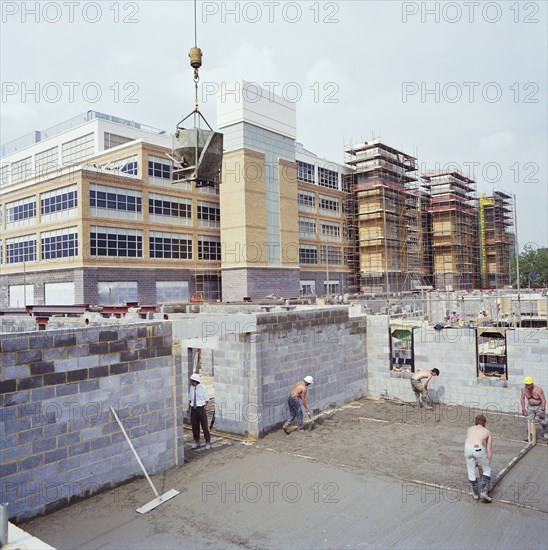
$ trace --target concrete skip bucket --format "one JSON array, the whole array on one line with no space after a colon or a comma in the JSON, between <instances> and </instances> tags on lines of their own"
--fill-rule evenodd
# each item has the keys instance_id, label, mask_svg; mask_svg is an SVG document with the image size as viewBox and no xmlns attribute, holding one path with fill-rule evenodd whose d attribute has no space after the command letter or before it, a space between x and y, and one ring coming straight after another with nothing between
<instances>
[{"instance_id":1,"label":"concrete skip bucket","mask_svg":"<svg viewBox=\"0 0 548 550\"><path fill-rule=\"evenodd\" d=\"M195 181L197 187L211 186L220 182L223 151L223 134L209 130L198 128L183 129L179 127L173 137L173 145L171 158L174 162L174 181Z\"/></svg>"}]
</instances>

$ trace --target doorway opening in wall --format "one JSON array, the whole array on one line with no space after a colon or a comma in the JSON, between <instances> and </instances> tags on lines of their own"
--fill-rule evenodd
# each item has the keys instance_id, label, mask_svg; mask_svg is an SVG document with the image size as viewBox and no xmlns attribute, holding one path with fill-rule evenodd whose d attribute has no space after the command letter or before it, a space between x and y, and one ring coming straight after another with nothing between
<instances>
[{"instance_id":1,"label":"doorway opening in wall","mask_svg":"<svg viewBox=\"0 0 548 550\"><path fill-rule=\"evenodd\" d=\"M316 297L316 280L300 280L300 297L305 298Z\"/></svg>"},{"instance_id":2,"label":"doorway opening in wall","mask_svg":"<svg viewBox=\"0 0 548 550\"><path fill-rule=\"evenodd\" d=\"M221 277L220 272L209 272L205 273L195 273L193 277L194 279L194 295L193 293L194 301L191 296L191 301L200 302L204 301L217 302L222 301L221 282Z\"/></svg>"},{"instance_id":3,"label":"doorway opening in wall","mask_svg":"<svg viewBox=\"0 0 548 550\"><path fill-rule=\"evenodd\" d=\"M192 374L198 374L200 377L200 384L203 384L207 390L208 396L208 402L206 410L209 430L214 429L215 421L215 388L214 377L215 373L214 362L214 350L201 348L188 348L189 358L189 369L188 378ZM204 438L202 431L201 437L202 443ZM190 416L188 422L190 426Z\"/></svg>"},{"instance_id":4,"label":"doorway opening in wall","mask_svg":"<svg viewBox=\"0 0 548 550\"><path fill-rule=\"evenodd\" d=\"M390 354L390 370L398 372L415 372L414 355L414 327L402 324L391 324L389 328Z\"/></svg>"},{"instance_id":5,"label":"doorway opening in wall","mask_svg":"<svg viewBox=\"0 0 548 550\"><path fill-rule=\"evenodd\" d=\"M477 375L478 379L485 379L508 380L507 357L506 329L497 327L477 328Z\"/></svg>"},{"instance_id":6,"label":"doorway opening in wall","mask_svg":"<svg viewBox=\"0 0 548 550\"><path fill-rule=\"evenodd\" d=\"M324 292L326 296L332 295L335 294L340 294L341 290L340 289L340 281L336 280L330 280L328 281L324 280Z\"/></svg>"}]
</instances>

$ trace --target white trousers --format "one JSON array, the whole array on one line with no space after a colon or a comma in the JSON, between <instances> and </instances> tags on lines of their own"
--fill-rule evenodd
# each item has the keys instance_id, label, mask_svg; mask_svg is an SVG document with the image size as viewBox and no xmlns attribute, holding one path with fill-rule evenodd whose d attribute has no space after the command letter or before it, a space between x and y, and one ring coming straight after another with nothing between
<instances>
[{"instance_id":1,"label":"white trousers","mask_svg":"<svg viewBox=\"0 0 548 550\"><path fill-rule=\"evenodd\" d=\"M475 447L469 443L465 443L464 453L466 461L468 478L472 482L477 480L476 471L476 462L482 467L484 477L485 476L491 477L491 468L488 460L486 451L483 446Z\"/></svg>"}]
</instances>

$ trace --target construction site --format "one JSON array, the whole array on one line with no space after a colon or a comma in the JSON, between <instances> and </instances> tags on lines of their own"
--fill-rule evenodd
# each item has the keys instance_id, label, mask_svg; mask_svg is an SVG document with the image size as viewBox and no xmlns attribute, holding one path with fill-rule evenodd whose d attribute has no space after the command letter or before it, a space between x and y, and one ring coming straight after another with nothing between
<instances>
[{"instance_id":1,"label":"construction site","mask_svg":"<svg viewBox=\"0 0 548 550\"><path fill-rule=\"evenodd\" d=\"M404 152L375 137L344 146L344 163L323 159L297 142L296 102L242 80L232 92L218 94L216 130L200 111L202 52L197 43L197 5L194 1L195 43L189 54L194 94L194 109L175 125L173 133L93 110L2 145L0 181L0 545L2 549L103 548L545 548L548 537L548 426L544 414L531 418L530 405L545 411L546 401L523 392L548 390L547 288L521 288L514 196L498 188L478 194L478 181L458 170L419 171L418 155ZM474 449L488 452L490 473L472 455L474 482L462 451L468 428L479 423L491 431ZM425 381L420 399L415 384L420 373Z\"/></svg>"}]
</instances>

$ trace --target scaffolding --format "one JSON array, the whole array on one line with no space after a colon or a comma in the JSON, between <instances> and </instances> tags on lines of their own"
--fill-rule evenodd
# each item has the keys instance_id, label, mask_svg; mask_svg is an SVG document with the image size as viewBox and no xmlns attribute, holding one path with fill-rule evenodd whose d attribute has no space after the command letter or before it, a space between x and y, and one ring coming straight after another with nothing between
<instances>
[{"instance_id":1,"label":"scaffolding","mask_svg":"<svg viewBox=\"0 0 548 550\"><path fill-rule=\"evenodd\" d=\"M480 197L478 208L480 248L481 284L482 288L492 288L497 289L507 287L510 283L510 265L511 251L514 245L514 240L510 230L513 225L513 219L511 203L511 196L497 189L492 195L487 197L483 193Z\"/></svg>"},{"instance_id":2,"label":"scaffolding","mask_svg":"<svg viewBox=\"0 0 548 550\"><path fill-rule=\"evenodd\" d=\"M429 212L431 216L431 247L434 284L437 289L450 290L465 290L478 288L480 271L478 259L479 252L478 233L478 214L475 181L457 171L449 172L434 172L423 174L423 179L430 192L430 201Z\"/></svg>"},{"instance_id":3,"label":"scaffolding","mask_svg":"<svg viewBox=\"0 0 548 550\"><path fill-rule=\"evenodd\" d=\"M428 283L427 265L423 238L425 229L424 212L425 193L416 175L417 167L416 158L384 144L378 138L371 141L345 146L345 163L353 168L352 183L355 205L355 224L357 228L357 254L360 272L360 290L368 292L389 294L414 289Z\"/></svg>"},{"instance_id":4,"label":"scaffolding","mask_svg":"<svg viewBox=\"0 0 548 550\"><path fill-rule=\"evenodd\" d=\"M350 270L347 281L347 286L346 291L352 295L360 291L360 269L359 246L358 236L359 232L358 215L358 211L356 197L353 187L353 182L354 178L353 174L345 174L343 181L344 200L345 232L345 264Z\"/></svg>"}]
</instances>

